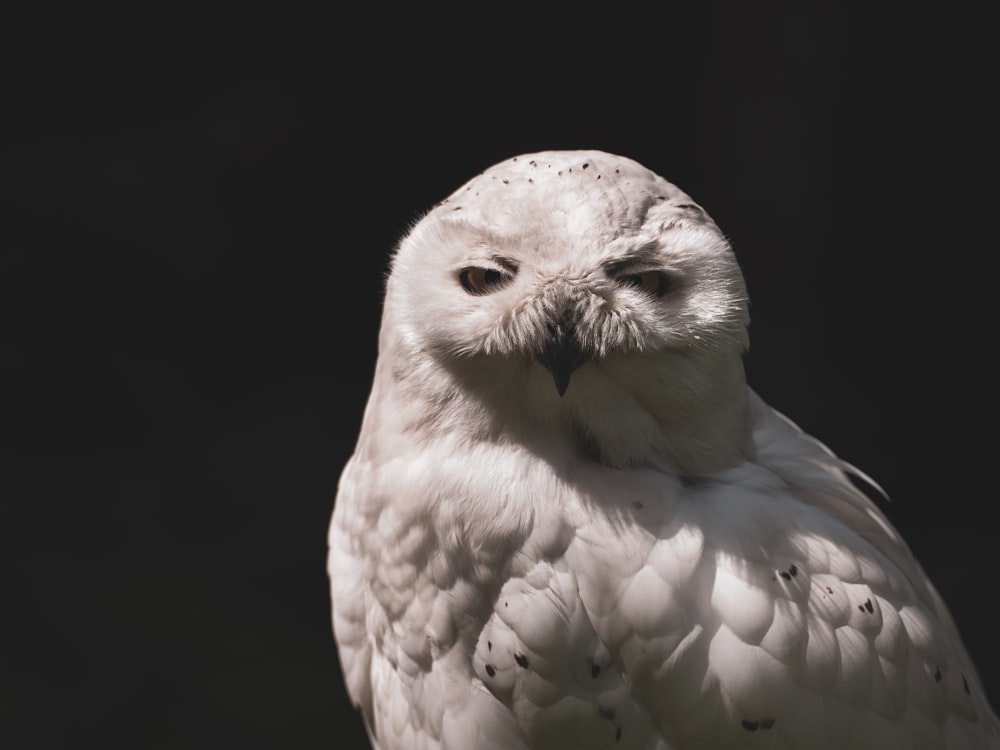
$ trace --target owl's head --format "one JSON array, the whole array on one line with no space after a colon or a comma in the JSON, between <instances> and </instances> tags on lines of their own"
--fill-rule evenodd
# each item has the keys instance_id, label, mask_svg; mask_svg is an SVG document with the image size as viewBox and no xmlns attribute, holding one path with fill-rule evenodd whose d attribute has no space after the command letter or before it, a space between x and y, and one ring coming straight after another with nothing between
<instances>
[{"instance_id":1,"label":"owl's head","mask_svg":"<svg viewBox=\"0 0 1000 750\"><path fill-rule=\"evenodd\" d=\"M718 431L740 432L739 442L745 443L745 389L741 356L747 346L748 304L744 280L726 238L706 212L678 188L631 159L598 151L551 151L515 157L485 170L429 211L404 238L395 254L387 288L380 357L392 359L392 377L411 397L425 396L448 414L447 420L428 414L428 422L455 429L452 412L466 409L476 428L494 437L546 434L550 430L575 436L576 448L614 466L653 461L691 469L719 461Z\"/></svg>"}]
</instances>

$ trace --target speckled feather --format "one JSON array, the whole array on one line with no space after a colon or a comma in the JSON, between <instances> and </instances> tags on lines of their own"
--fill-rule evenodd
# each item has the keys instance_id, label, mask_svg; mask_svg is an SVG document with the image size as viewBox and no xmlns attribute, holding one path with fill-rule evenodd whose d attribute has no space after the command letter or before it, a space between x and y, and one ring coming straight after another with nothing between
<instances>
[{"instance_id":1,"label":"speckled feather","mask_svg":"<svg viewBox=\"0 0 1000 750\"><path fill-rule=\"evenodd\" d=\"M848 476L860 474L759 399L745 383L742 361L749 322L744 281L726 238L705 211L680 189L630 159L596 151L557 151L519 156L490 168L429 211L400 243L388 279L375 379L355 452L341 476L328 539L333 621L345 682L378 750L781 748L875 750L1000 748L1000 728L944 603L883 512Z\"/></svg>"}]
</instances>

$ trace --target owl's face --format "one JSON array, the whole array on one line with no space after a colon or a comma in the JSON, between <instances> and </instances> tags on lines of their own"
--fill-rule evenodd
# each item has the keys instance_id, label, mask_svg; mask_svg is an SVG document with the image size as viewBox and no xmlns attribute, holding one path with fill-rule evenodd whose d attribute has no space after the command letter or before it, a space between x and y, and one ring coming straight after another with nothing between
<instances>
[{"instance_id":1,"label":"owl's face","mask_svg":"<svg viewBox=\"0 0 1000 750\"><path fill-rule=\"evenodd\" d=\"M414 357L427 355L460 380L464 390L509 402L512 394L536 420L569 415L592 434L595 421L639 404L656 421L671 408L687 408L711 388L721 362L740 357L747 344L747 300L743 279L727 241L710 217L679 189L633 161L600 152L547 152L510 159L477 176L427 214L400 245L388 285L383 332Z\"/></svg>"}]
</instances>

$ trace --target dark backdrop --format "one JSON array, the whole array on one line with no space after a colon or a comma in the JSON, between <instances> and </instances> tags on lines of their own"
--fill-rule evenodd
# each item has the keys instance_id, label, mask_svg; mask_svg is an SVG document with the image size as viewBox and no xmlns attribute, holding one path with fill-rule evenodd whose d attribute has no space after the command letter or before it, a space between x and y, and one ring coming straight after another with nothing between
<instances>
[{"instance_id":1,"label":"dark backdrop","mask_svg":"<svg viewBox=\"0 0 1000 750\"><path fill-rule=\"evenodd\" d=\"M923 415L946 409L937 398L914 403L911 352L902 351L897 312L915 309L897 271L914 253L895 228L924 210L887 201L907 178L885 167L900 135L886 124L899 61L872 46L868 18L839 3L661 3L639 11L617 5L588 15L580 4L547 14L469 3L446 12L380 6L348 14L320 4L204 3L185 13L166 3L15 4L0 31L4 58L2 283L5 389L3 531L11 536L4 586L11 592L0 702L1 733L21 738L16 747L195 748L361 748L361 725L344 695L329 625L324 538L339 471L352 450L376 355L381 286L388 253L412 220L474 173L512 154L550 148L599 148L631 156L680 185L711 212L733 241L753 295L749 380L765 398L881 482L895 501L886 507L950 603L992 696L1000 696L1000 658L985 609L996 597L995 567L998 557L975 494L941 492L956 472L938 456L955 441L923 430L917 453L900 447Z\"/></svg>"}]
</instances>

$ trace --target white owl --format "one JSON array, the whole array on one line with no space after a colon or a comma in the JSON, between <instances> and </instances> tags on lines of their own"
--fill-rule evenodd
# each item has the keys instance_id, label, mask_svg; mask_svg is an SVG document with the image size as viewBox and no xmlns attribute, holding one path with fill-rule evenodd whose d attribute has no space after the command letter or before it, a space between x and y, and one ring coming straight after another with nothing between
<instances>
[{"instance_id":1,"label":"white owl","mask_svg":"<svg viewBox=\"0 0 1000 750\"><path fill-rule=\"evenodd\" d=\"M515 157L484 171L426 214L397 247L387 285L376 372L355 451L341 477L328 539L333 626L349 695L363 714L373 746L382 750L791 748L807 750L1000 749L1000 727L946 607L889 520L848 478L855 470L758 398L744 379L749 304L742 275L726 238L706 212L677 187L630 159L598 151L551 151Z\"/></svg>"}]
</instances>

